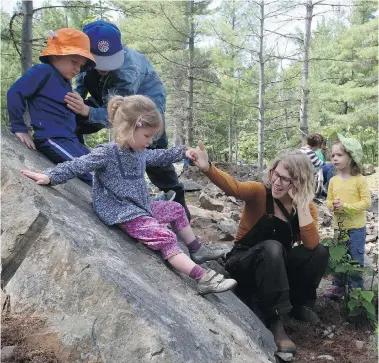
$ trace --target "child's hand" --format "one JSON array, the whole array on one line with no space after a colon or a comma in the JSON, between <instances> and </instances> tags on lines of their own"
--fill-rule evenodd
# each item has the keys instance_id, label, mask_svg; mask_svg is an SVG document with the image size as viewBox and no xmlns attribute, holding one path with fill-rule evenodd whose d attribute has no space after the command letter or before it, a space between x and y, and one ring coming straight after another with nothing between
<instances>
[{"instance_id":1,"label":"child's hand","mask_svg":"<svg viewBox=\"0 0 379 363\"><path fill-rule=\"evenodd\" d=\"M197 150L193 148L188 148L186 151L186 158L187 158L193 161L194 159L195 161L196 156L196 152Z\"/></svg>"},{"instance_id":2,"label":"child's hand","mask_svg":"<svg viewBox=\"0 0 379 363\"><path fill-rule=\"evenodd\" d=\"M334 210L343 210L343 207L344 203L339 199L341 198L338 198L333 201L333 206Z\"/></svg>"},{"instance_id":3,"label":"child's hand","mask_svg":"<svg viewBox=\"0 0 379 363\"><path fill-rule=\"evenodd\" d=\"M21 173L26 176L36 181L36 183L41 185L45 185L50 183L50 178L46 175L41 173L37 173L27 170L21 170Z\"/></svg>"},{"instance_id":4,"label":"child's hand","mask_svg":"<svg viewBox=\"0 0 379 363\"><path fill-rule=\"evenodd\" d=\"M20 140L22 142L30 149L36 151L36 149L35 145L33 141L28 133L21 133L17 132L16 135Z\"/></svg>"},{"instance_id":5,"label":"child's hand","mask_svg":"<svg viewBox=\"0 0 379 363\"><path fill-rule=\"evenodd\" d=\"M76 92L68 92L65 97L64 100L67 104L68 108L74 112L75 114L79 114L85 117L89 115L89 106L87 106L84 102L83 98Z\"/></svg>"}]
</instances>

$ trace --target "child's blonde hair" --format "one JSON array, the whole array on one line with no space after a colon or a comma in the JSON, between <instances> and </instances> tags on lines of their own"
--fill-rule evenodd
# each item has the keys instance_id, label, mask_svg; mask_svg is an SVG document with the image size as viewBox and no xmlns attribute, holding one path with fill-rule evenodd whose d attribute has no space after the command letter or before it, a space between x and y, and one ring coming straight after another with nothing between
<instances>
[{"instance_id":1,"label":"child's blonde hair","mask_svg":"<svg viewBox=\"0 0 379 363\"><path fill-rule=\"evenodd\" d=\"M109 121L113 126L115 137L115 142L121 146L126 147L128 146L128 142L134 141L133 136L134 132L137 127L147 127L156 128L160 131L163 123L162 118L153 101L146 96L138 95L124 97L120 96L115 96L111 98L108 104L108 113Z\"/></svg>"},{"instance_id":2,"label":"child's blonde hair","mask_svg":"<svg viewBox=\"0 0 379 363\"><path fill-rule=\"evenodd\" d=\"M333 144L332 146L334 146L339 145L344 152L348 155L351 160L350 169L350 173L352 176L356 176L361 174L362 172L360 167L355 161L352 156L350 152L346 150L345 146L343 144L340 140L336 140Z\"/></svg>"},{"instance_id":3,"label":"child's blonde hair","mask_svg":"<svg viewBox=\"0 0 379 363\"><path fill-rule=\"evenodd\" d=\"M308 157L300 151L296 150L280 153L273 162L271 168L271 169L275 169L281 161L283 166L288 172L296 190L293 203L302 209L307 207L312 201L314 197L315 182L314 169ZM271 188L271 179L269 174L265 181L266 187Z\"/></svg>"}]
</instances>

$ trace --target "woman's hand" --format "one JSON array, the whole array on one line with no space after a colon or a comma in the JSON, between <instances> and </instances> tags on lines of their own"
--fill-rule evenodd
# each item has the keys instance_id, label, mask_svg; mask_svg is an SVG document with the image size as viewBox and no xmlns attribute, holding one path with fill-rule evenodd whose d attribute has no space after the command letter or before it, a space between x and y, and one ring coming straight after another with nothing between
<instances>
[{"instance_id":1,"label":"woman's hand","mask_svg":"<svg viewBox=\"0 0 379 363\"><path fill-rule=\"evenodd\" d=\"M21 173L31 179L35 180L37 184L43 185L50 184L50 178L46 175L41 173L37 173L27 170L21 170Z\"/></svg>"},{"instance_id":2,"label":"woman's hand","mask_svg":"<svg viewBox=\"0 0 379 363\"><path fill-rule=\"evenodd\" d=\"M85 117L89 115L89 106L85 105L83 98L76 92L68 92L65 97L64 100L67 104L68 108L71 110L76 114L77 114L81 115Z\"/></svg>"},{"instance_id":3,"label":"woman's hand","mask_svg":"<svg viewBox=\"0 0 379 363\"><path fill-rule=\"evenodd\" d=\"M191 151L191 155L190 157L193 162L193 164L199 168L201 170L205 172L209 170L210 167L208 155L204 145L202 141L199 141L198 145L200 150L196 149L192 149Z\"/></svg>"}]
</instances>

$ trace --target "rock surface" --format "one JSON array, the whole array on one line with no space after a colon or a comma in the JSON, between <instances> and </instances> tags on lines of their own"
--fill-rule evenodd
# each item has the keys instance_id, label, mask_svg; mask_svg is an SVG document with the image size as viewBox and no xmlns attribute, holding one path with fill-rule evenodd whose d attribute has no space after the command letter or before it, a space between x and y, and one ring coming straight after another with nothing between
<instances>
[{"instance_id":1,"label":"rock surface","mask_svg":"<svg viewBox=\"0 0 379 363\"><path fill-rule=\"evenodd\" d=\"M46 331L35 339L56 351L62 361L79 363L84 356L95 357L99 362L116 363L156 363L265 362L274 361L275 345L271 334L254 314L230 292L202 297L196 293L195 284L191 279L180 275L166 265L158 255L133 240L116 228L108 228L95 215L91 206L90 187L78 180L73 180L63 185L52 187L40 186L20 174L20 170L25 168L38 171L52 165L43 156L28 149L16 140L15 136L2 129L2 256L3 278L12 300L12 312L33 314L46 318Z\"/></svg>"}]
</instances>

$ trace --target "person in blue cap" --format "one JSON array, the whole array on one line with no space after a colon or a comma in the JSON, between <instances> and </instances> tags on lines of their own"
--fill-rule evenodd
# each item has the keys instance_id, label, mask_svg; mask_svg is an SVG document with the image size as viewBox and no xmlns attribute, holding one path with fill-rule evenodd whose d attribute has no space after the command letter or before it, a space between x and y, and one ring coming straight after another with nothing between
<instances>
[{"instance_id":1,"label":"person in blue cap","mask_svg":"<svg viewBox=\"0 0 379 363\"><path fill-rule=\"evenodd\" d=\"M108 121L107 106L109 100L113 95L128 96L139 94L149 97L155 104L161 115L163 120L166 107L166 90L160 78L152 65L144 55L122 44L120 30L116 25L102 20L98 20L88 24L83 28L83 32L88 35L91 45L91 52L96 61L96 68L88 71L80 72L76 80L76 91L68 93L65 99L70 109L76 114L77 126L76 133L79 139L84 143L83 135L94 133L105 127L109 127ZM146 171L151 182L164 192L172 190L176 193L175 201L183 205L190 220L190 214L185 202L183 185L178 180L174 167L170 165L163 167L148 167ZM162 134L154 139L150 149L166 149L168 145L168 139L164 128ZM92 96L86 99L88 93Z\"/></svg>"}]
</instances>

